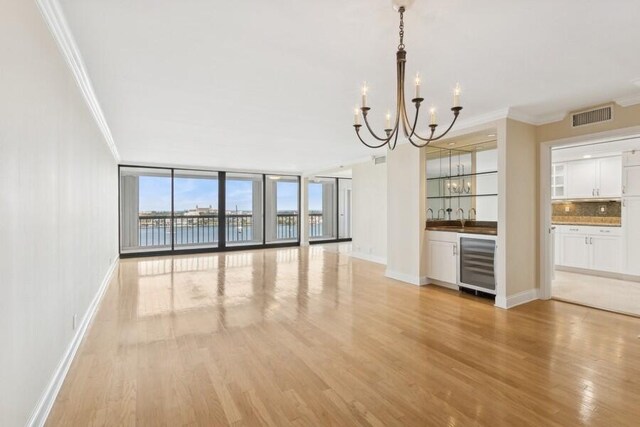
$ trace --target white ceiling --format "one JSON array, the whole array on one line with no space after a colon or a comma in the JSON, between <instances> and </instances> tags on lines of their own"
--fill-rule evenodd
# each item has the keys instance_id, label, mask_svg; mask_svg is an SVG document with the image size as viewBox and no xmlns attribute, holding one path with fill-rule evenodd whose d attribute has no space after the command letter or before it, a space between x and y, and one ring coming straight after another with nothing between
<instances>
[{"instance_id":1,"label":"white ceiling","mask_svg":"<svg viewBox=\"0 0 640 427\"><path fill-rule=\"evenodd\" d=\"M393 104L398 17L387 0L260 1L162 0L60 0L70 27L78 45L123 163L150 163L289 172L315 171L337 166L373 154L356 140L352 127L353 111L363 79L369 83L373 118L382 126L383 114ZM640 88L632 83L640 78L640 57L638 53L640 1L564 0L513 1L417 0L405 16L408 77L420 70L427 104L438 106L443 123L451 101L451 89L458 80L463 88L463 121L472 122L507 108L533 121L544 121L570 110L639 94Z\"/></svg>"},{"instance_id":2,"label":"white ceiling","mask_svg":"<svg viewBox=\"0 0 640 427\"><path fill-rule=\"evenodd\" d=\"M640 138L633 137L629 138L616 139L608 141L600 141L584 144L561 147L557 147L552 150L552 162L562 162L582 159L588 156L596 158L601 157L620 155L625 151L640 150Z\"/></svg>"}]
</instances>

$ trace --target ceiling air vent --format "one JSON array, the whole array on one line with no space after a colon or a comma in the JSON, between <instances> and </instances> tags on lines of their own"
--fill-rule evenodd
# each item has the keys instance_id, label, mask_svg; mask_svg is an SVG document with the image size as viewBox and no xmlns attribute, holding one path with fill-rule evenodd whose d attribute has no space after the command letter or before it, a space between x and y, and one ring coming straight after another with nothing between
<instances>
[{"instance_id":1,"label":"ceiling air vent","mask_svg":"<svg viewBox=\"0 0 640 427\"><path fill-rule=\"evenodd\" d=\"M379 157L375 157L374 160L374 164L379 165L377 164L382 164L386 163L386 156L381 156Z\"/></svg>"},{"instance_id":2,"label":"ceiling air vent","mask_svg":"<svg viewBox=\"0 0 640 427\"><path fill-rule=\"evenodd\" d=\"M604 122L611 121L613 117L613 112L612 107L610 104L609 106L601 107L596 109L575 113L572 114L572 127L578 127L591 124Z\"/></svg>"}]
</instances>

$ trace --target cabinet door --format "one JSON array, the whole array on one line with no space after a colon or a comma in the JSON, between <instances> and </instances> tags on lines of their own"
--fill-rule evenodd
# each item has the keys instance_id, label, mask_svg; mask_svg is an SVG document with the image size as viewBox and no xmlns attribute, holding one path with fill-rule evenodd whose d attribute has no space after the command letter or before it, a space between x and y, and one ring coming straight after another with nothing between
<instances>
[{"instance_id":1,"label":"cabinet door","mask_svg":"<svg viewBox=\"0 0 640 427\"><path fill-rule=\"evenodd\" d=\"M624 244L625 264L624 269L626 274L635 275L640 276L640 197L628 198L623 199L622 216L623 233Z\"/></svg>"},{"instance_id":2,"label":"cabinet door","mask_svg":"<svg viewBox=\"0 0 640 427\"><path fill-rule=\"evenodd\" d=\"M562 265L570 267L588 269L590 266L590 261L588 239L587 235L561 235L562 243L561 241L562 251Z\"/></svg>"},{"instance_id":3,"label":"cabinet door","mask_svg":"<svg viewBox=\"0 0 640 427\"><path fill-rule=\"evenodd\" d=\"M623 196L640 196L640 166L635 166L631 167L624 167L624 185Z\"/></svg>"},{"instance_id":4,"label":"cabinet door","mask_svg":"<svg viewBox=\"0 0 640 427\"><path fill-rule=\"evenodd\" d=\"M594 160L582 160L582 161L567 162L567 196L570 198L589 198L594 197L596 186L596 166L597 162Z\"/></svg>"},{"instance_id":5,"label":"cabinet door","mask_svg":"<svg viewBox=\"0 0 640 427\"><path fill-rule=\"evenodd\" d=\"M429 241L429 268L428 277L433 279L452 284L457 284L457 244L451 242Z\"/></svg>"},{"instance_id":6,"label":"cabinet door","mask_svg":"<svg viewBox=\"0 0 640 427\"><path fill-rule=\"evenodd\" d=\"M602 197L621 197L622 183L622 158L617 156L615 157L602 158L598 160L598 175L597 196Z\"/></svg>"},{"instance_id":7,"label":"cabinet door","mask_svg":"<svg viewBox=\"0 0 640 427\"><path fill-rule=\"evenodd\" d=\"M559 233L557 227L556 230L552 233L553 237L554 251L554 265L562 265L562 261L561 256L562 252L561 243L561 234Z\"/></svg>"},{"instance_id":8,"label":"cabinet door","mask_svg":"<svg viewBox=\"0 0 640 427\"><path fill-rule=\"evenodd\" d=\"M624 166L640 166L640 151L638 150L633 150L635 151L631 151L623 153L623 162Z\"/></svg>"},{"instance_id":9,"label":"cabinet door","mask_svg":"<svg viewBox=\"0 0 640 427\"><path fill-rule=\"evenodd\" d=\"M562 163L557 163L552 165L552 199L559 199L566 198L566 164Z\"/></svg>"},{"instance_id":10,"label":"cabinet door","mask_svg":"<svg viewBox=\"0 0 640 427\"><path fill-rule=\"evenodd\" d=\"M591 268L595 270L620 273L621 269L621 239L618 237L610 237L595 236L589 237L589 241L591 248Z\"/></svg>"}]
</instances>

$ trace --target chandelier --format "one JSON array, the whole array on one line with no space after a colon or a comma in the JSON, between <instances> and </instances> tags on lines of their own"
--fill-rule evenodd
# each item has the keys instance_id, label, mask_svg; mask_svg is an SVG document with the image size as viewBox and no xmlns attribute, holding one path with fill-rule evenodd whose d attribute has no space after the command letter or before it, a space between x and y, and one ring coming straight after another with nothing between
<instances>
[{"instance_id":1,"label":"chandelier","mask_svg":"<svg viewBox=\"0 0 640 427\"><path fill-rule=\"evenodd\" d=\"M371 109L367 105L367 94L368 88L365 81L362 88L362 104L360 108L356 107L354 111L354 127L359 140L366 146L370 148L379 148L387 145L391 151L395 148L398 140L399 130L401 125L404 135L411 144L419 148L426 146L431 142L443 138L453 127L462 109L460 105L460 85L456 85L453 94L453 106L451 110L453 114L453 120L445 131L436 136L436 130L438 126L435 108L430 108L430 119L429 123L430 135L426 138L418 134L416 129L420 112L420 108L424 98L420 97L420 87L421 81L418 73L415 79L415 96L411 101L415 106L415 115L411 123L408 117L405 102L405 75L406 53L403 41L404 35L404 19L405 5L399 5L394 8L399 12L400 17L399 32L399 43L396 55L397 68L396 103L396 110L392 128L392 117L389 110L386 115L385 137L381 137L373 131L367 117ZM360 117L361 112L365 126L377 142L370 144L364 141L360 133L361 128ZM395 1L399 3L409 4L413 1Z\"/></svg>"}]
</instances>

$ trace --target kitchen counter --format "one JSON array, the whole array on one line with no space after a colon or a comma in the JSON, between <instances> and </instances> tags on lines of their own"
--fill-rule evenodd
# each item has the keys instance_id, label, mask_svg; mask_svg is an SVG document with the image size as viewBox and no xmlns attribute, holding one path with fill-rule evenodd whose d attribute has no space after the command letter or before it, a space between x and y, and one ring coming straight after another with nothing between
<instances>
[{"instance_id":1,"label":"kitchen counter","mask_svg":"<svg viewBox=\"0 0 640 427\"><path fill-rule=\"evenodd\" d=\"M604 223L598 222L600 223L592 222L562 222L554 221L553 220L552 225L560 225L581 226L585 226L606 227L621 227L620 223L616 224L608 223Z\"/></svg>"},{"instance_id":2,"label":"kitchen counter","mask_svg":"<svg viewBox=\"0 0 640 427\"><path fill-rule=\"evenodd\" d=\"M430 220L426 222L426 230L460 233L490 235L497 235L497 223L489 221L465 221L463 226L461 221L457 220L453 221L439 220Z\"/></svg>"}]
</instances>

